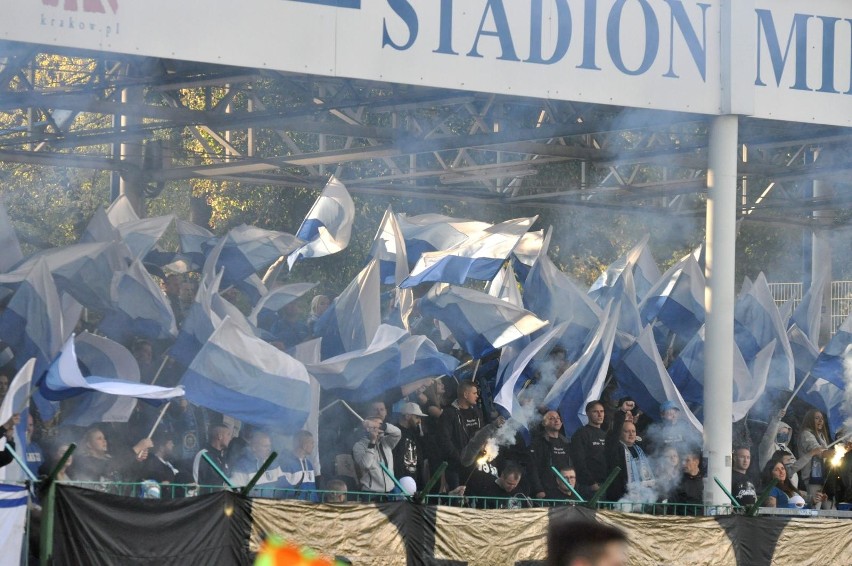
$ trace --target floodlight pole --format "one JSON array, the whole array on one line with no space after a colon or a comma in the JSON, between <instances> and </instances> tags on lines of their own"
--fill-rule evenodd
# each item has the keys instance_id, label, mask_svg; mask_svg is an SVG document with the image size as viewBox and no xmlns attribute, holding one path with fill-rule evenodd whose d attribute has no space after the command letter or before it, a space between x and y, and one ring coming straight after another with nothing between
<instances>
[{"instance_id":1,"label":"floodlight pole","mask_svg":"<svg viewBox=\"0 0 852 566\"><path fill-rule=\"evenodd\" d=\"M712 118L709 135L709 164L707 176L708 189L706 218L705 359L704 402L704 443L703 454L707 462L707 471L704 483L704 504L716 506L725 504L729 501L723 490L713 480L718 477L725 490L730 490L732 465L733 353L734 341L735 269L738 119L737 115L723 115Z\"/></svg>"}]
</instances>

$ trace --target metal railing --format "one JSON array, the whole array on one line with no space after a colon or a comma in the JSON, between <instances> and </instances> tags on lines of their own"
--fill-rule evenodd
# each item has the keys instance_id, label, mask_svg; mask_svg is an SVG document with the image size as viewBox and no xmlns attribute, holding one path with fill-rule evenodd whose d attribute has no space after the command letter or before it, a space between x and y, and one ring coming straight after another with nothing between
<instances>
[{"instance_id":1,"label":"metal railing","mask_svg":"<svg viewBox=\"0 0 852 566\"><path fill-rule=\"evenodd\" d=\"M852 281L832 281L831 286L831 306L830 329L832 336L852 312ZM779 308L792 299L794 310L803 299L803 284L799 282L768 283L774 299Z\"/></svg>"}]
</instances>

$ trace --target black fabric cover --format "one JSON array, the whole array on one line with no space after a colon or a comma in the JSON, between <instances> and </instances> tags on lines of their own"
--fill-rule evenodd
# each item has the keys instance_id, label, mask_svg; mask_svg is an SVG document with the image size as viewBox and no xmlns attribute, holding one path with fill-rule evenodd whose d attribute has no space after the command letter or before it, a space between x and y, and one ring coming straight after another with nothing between
<instances>
[{"instance_id":1,"label":"black fabric cover","mask_svg":"<svg viewBox=\"0 0 852 566\"><path fill-rule=\"evenodd\" d=\"M146 564L167 565L227 565L250 564L249 545L251 526L251 504L249 500L227 491L196 497L167 500L128 498L76 487L57 485L54 539L55 565L81 566L119 565L124 566Z\"/></svg>"}]
</instances>

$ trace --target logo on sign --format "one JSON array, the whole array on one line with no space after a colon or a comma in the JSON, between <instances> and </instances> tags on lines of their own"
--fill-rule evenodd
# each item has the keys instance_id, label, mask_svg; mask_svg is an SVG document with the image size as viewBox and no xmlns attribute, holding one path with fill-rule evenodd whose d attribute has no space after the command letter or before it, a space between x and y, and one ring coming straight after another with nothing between
<instances>
[{"instance_id":1,"label":"logo on sign","mask_svg":"<svg viewBox=\"0 0 852 566\"><path fill-rule=\"evenodd\" d=\"M71 12L100 13L106 13L106 9L102 0L81 0L82 6L78 0L42 0L43 5L55 7L59 7L61 1L63 10ZM108 6L113 14L117 13L118 9L118 0L106 0Z\"/></svg>"}]
</instances>

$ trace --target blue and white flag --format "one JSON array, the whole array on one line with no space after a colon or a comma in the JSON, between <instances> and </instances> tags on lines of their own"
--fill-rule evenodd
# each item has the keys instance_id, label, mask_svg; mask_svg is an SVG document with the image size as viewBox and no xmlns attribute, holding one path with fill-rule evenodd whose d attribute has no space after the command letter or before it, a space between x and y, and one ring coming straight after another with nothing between
<instances>
[{"instance_id":1,"label":"blue and white flag","mask_svg":"<svg viewBox=\"0 0 852 566\"><path fill-rule=\"evenodd\" d=\"M309 377L311 384L311 403L309 413L303 429L311 433L315 439L319 439L319 407L321 396L321 388L318 381L310 375ZM321 339L314 339L301 343L285 352L305 365L319 363L321 359L320 346ZM321 464L319 454L319 442L315 442L313 451L310 458L316 475L321 475Z\"/></svg>"},{"instance_id":2,"label":"blue and white flag","mask_svg":"<svg viewBox=\"0 0 852 566\"><path fill-rule=\"evenodd\" d=\"M560 375L544 399L543 404L552 410L558 410L563 420L566 434L571 435L588 422L585 412L587 402L601 398L606 377L610 367L610 359L618 322L618 312L612 310L612 305L608 305L603 311L601 322L580 358Z\"/></svg>"},{"instance_id":3,"label":"blue and white flag","mask_svg":"<svg viewBox=\"0 0 852 566\"><path fill-rule=\"evenodd\" d=\"M129 350L120 344L107 338L84 332L75 337L74 342L79 364L86 368L90 375L139 383L141 379L138 363ZM63 409L62 424L83 427L87 427L100 422L127 422L133 413L138 400L133 397L117 396L95 391L81 393L75 398L76 404L68 410Z\"/></svg>"},{"instance_id":4,"label":"blue and white flag","mask_svg":"<svg viewBox=\"0 0 852 566\"><path fill-rule=\"evenodd\" d=\"M0 316L0 340L5 341L15 354L16 369L20 369L27 360L35 358L35 375L41 375L62 347L62 327L63 319L58 292L48 268L48 263L43 257L34 262L27 276L21 283Z\"/></svg>"},{"instance_id":5,"label":"blue and white flag","mask_svg":"<svg viewBox=\"0 0 852 566\"><path fill-rule=\"evenodd\" d=\"M192 270L200 270L205 262L205 253L207 242L215 238L212 232L194 223L182 220L178 218L175 225L179 239L181 255L189 261L189 268Z\"/></svg>"},{"instance_id":6,"label":"blue and white flag","mask_svg":"<svg viewBox=\"0 0 852 566\"><path fill-rule=\"evenodd\" d=\"M112 395L127 396L156 401L170 400L184 395L182 387L170 388L151 385L120 379L97 376L84 377L79 366L73 336L64 345L60 354L51 364L43 379L39 383L39 390L48 400L59 400L66 399L88 391L95 391Z\"/></svg>"},{"instance_id":7,"label":"blue and white flag","mask_svg":"<svg viewBox=\"0 0 852 566\"><path fill-rule=\"evenodd\" d=\"M4 206L0 203L0 250L4 250L0 255L0 273L6 272L23 259L23 256L18 239L10 219Z\"/></svg>"},{"instance_id":8,"label":"blue and white flag","mask_svg":"<svg viewBox=\"0 0 852 566\"><path fill-rule=\"evenodd\" d=\"M420 258L423 253L446 250L462 243L471 235L486 229L491 225L484 222L455 218L437 214L427 214L415 216L408 216L404 214L398 214L397 220L405 241L409 265L412 268Z\"/></svg>"},{"instance_id":9,"label":"blue and white flag","mask_svg":"<svg viewBox=\"0 0 852 566\"><path fill-rule=\"evenodd\" d=\"M120 235L113 224L110 221L103 207L98 207L95 211L90 219L79 240L79 243L104 242L108 242L120 240Z\"/></svg>"},{"instance_id":10,"label":"blue and white flag","mask_svg":"<svg viewBox=\"0 0 852 566\"><path fill-rule=\"evenodd\" d=\"M28 406L29 395L32 388L32 379L35 366L35 359L30 357L22 366L10 383L0 406L0 423L6 424L14 414L23 412Z\"/></svg>"},{"instance_id":11,"label":"blue and white flag","mask_svg":"<svg viewBox=\"0 0 852 566\"><path fill-rule=\"evenodd\" d=\"M248 319L252 324L264 329L269 330L274 322L278 319L278 311L288 304L299 298L312 289L318 284L316 283L305 282L282 285L270 291L257 302Z\"/></svg>"},{"instance_id":12,"label":"blue and white flag","mask_svg":"<svg viewBox=\"0 0 852 566\"><path fill-rule=\"evenodd\" d=\"M487 291L490 296L494 297L507 302L519 308L523 308L523 301L514 270L511 263L507 263L503 267L491 281L488 286Z\"/></svg>"},{"instance_id":13,"label":"blue and white flag","mask_svg":"<svg viewBox=\"0 0 852 566\"><path fill-rule=\"evenodd\" d=\"M333 302L325 312L314 324L314 336L323 338L322 349L323 360L343 353L366 348L373 338L381 322L379 267L378 261L373 259L367 265Z\"/></svg>"},{"instance_id":14,"label":"blue and white flag","mask_svg":"<svg viewBox=\"0 0 852 566\"><path fill-rule=\"evenodd\" d=\"M799 329L797 325L794 324L788 329L787 334L790 345L793 358L797 386L804 379L809 375L819 355L819 351L804 332Z\"/></svg>"},{"instance_id":15,"label":"blue and white flag","mask_svg":"<svg viewBox=\"0 0 852 566\"><path fill-rule=\"evenodd\" d=\"M506 346L501 353L495 385L494 404L502 408L509 416L518 417L521 405L517 397L517 386L520 379L525 373L533 360L543 354L545 356L549 353L555 342L565 331L568 323L563 323L547 330L524 348L517 351L516 342Z\"/></svg>"},{"instance_id":16,"label":"blue and white flag","mask_svg":"<svg viewBox=\"0 0 852 566\"><path fill-rule=\"evenodd\" d=\"M282 431L296 431L304 425L312 404L310 379L304 365L275 347L243 331L229 319L225 319L202 348L182 378L181 383L186 391L186 398L191 402L259 427Z\"/></svg>"},{"instance_id":17,"label":"blue and white flag","mask_svg":"<svg viewBox=\"0 0 852 566\"><path fill-rule=\"evenodd\" d=\"M748 412L762 396L765 392L767 381L771 366L772 357L776 347L774 339L756 355L751 365L751 370L744 372L738 371L738 362L744 364L744 360L736 347L734 349L734 370L733 374L734 384L734 396L732 408L732 421L736 422L746 417Z\"/></svg>"},{"instance_id":18,"label":"blue and white flag","mask_svg":"<svg viewBox=\"0 0 852 566\"><path fill-rule=\"evenodd\" d=\"M559 270L547 255L552 228L547 231L539 256L529 272L523 286L523 298L525 307L543 320L547 320L554 324L569 322L568 328L559 343L566 349L566 355L569 360L576 360L582 352L588 337L601 323L601 309L568 275Z\"/></svg>"},{"instance_id":19,"label":"blue and white flag","mask_svg":"<svg viewBox=\"0 0 852 566\"><path fill-rule=\"evenodd\" d=\"M208 241L207 248L220 249L214 265L216 271L224 267L225 271L223 285L229 286L245 279L259 270L266 268L282 256L288 255L293 251L301 246L304 242L292 235L282 232L267 230L253 226L241 225L230 230L226 236L216 242Z\"/></svg>"},{"instance_id":20,"label":"blue and white flag","mask_svg":"<svg viewBox=\"0 0 852 566\"><path fill-rule=\"evenodd\" d=\"M527 218L520 218L493 225L478 233L470 234L466 240L448 249L432 252L426 252L421 255L409 276L400 286L405 287L412 287L425 282L444 282L458 284L463 284L468 278L480 280L492 280L521 238L536 220L538 216Z\"/></svg>"},{"instance_id":21,"label":"blue and white flag","mask_svg":"<svg viewBox=\"0 0 852 566\"><path fill-rule=\"evenodd\" d=\"M447 375L451 375L459 365L459 360L454 357L439 351L434 343L427 336L415 335L405 337L400 343L401 364L398 385L408 384L426 377L435 377Z\"/></svg>"},{"instance_id":22,"label":"blue and white flag","mask_svg":"<svg viewBox=\"0 0 852 566\"><path fill-rule=\"evenodd\" d=\"M655 415L660 413L660 404L671 400L680 409L682 418L700 433L704 430L702 425L689 408L666 370L657 348L652 327L647 325L635 343L621 358L618 364L614 368L616 378L622 390L633 398L646 414Z\"/></svg>"},{"instance_id":23,"label":"blue and white flag","mask_svg":"<svg viewBox=\"0 0 852 566\"><path fill-rule=\"evenodd\" d=\"M20 564L22 556L27 524L27 511L29 496L27 487L22 485L5 484L0 484L0 546L3 550L5 564Z\"/></svg>"},{"instance_id":24,"label":"blue and white flag","mask_svg":"<svg viewBox=\"0 0 852 566\"><path fill-rule=\"evenodd\" d=\"M544 241L544 229L532 232L526 232L512 251L514 269L519 281L524 281L526 278L530 269L540 254Z\"/></svg>"},{"instance_id":25,"label":"blue and white flag","mask_svg":"<svg viewBox=\"0 0 852 566\"><path fill-rule=\"evenodd\" d=\"M122 194L111 203L106 212L108 218L113 226L117 226L126 223L139 220L139 217L135 211L129 199L126 195Z\"/></svg>"},{"instance_id":26,"label":"blue and white flag","mask_svg":"<svg viewBox=\"0 0 852 566\"><path fill-rule=\"evenodd\" d=\"M839 328L820 354L815 362L811 372L813 376L824 379L841 389L845 388L843 360L852 354L852 314L850 314Z\"/></svg>"},{"instance_id":27,"label":"blue and white flag","mask_svg":"<svg viewBox=\"0 0 852 566\"><path fill-rule=\"evenodd\" d=\"M161 216L139 219L134 221L126 222L116 225L118 231L122 240L129 248L133 257L141 259L145 257L154 247L159 240L175 219L174 214L169 214Z\"/></svg>"},{"instance_id":28,"label":"blue and white flag","mask_svg":"<svg viewBox=\"0 0 852 566\"><path fill-rule=\"evenodd\" d=\"M217 292L221 273L212 280L202 280L194 302L191 306L182 324L176 340L169 351L169 356L173 359L185 366L189 365L223 320L214 312L211 305L213 296Z\"/></svg>"},{"instance_id":29,"label":"blue and white flag","mask_svg":"<svg viewBox=\"0 0 852 566\"><path fill-rule=\"evenodd\" d=\"M811 342L818 347L820 334L823 300L826 283L829 275L825 267L823 268L818 275L811 283L810 287L799 304L793 312L786 327L787 328L795 324L801 331L805 333Z\"/></svg>"},{"instance_id":30,"label":"blue and white flag","mask_svg":"<svg viewBox=\"0 0 852 566\"><path fill-rule=\"evenodd\" d=\"M752 284L747 286L736 302L734 314L734 322L735 340L747 363L751 363L759 351L772 341L777 340L767 386L774 389L790 391L794 388L795 373L792 354L785 327L781 320L780 314L769 289L765 276L761 273Z\"/></svg>"},{"instance_id":31,"label":"blue and white flag","mask_svg":"<svg viewBox=\"0 0 852 566\"><path fill-rule=\"evenodd\" d=\"M419 309L424 316L434 318L442 322L448 327L456 341L473 357L477 359L522 337L527 336L547 325L546 321L541 320L530 312L475 290L438 283L419 301Z\"/></svg>"},{"instance_id":32,"label":"blue and white flag","mask_svg":"<svg viewBox=\"0 0 852 566\"><path fill-rule=\"evenodd\" d=\"M327 256L341 251L348 246L355 217L355 211L354 202L345 187L339 180L332 176L313 205L296 233L296 237L308 243L288 255L288 265L290 269L301 257L306 259Z\"/></svg>"},{"instance_id":33,"label":"blue and white flag","mask_svg":"<svg viewBox=\"0 0 852 566\"><path fill-rule=\"evenodd\" d=\"M115 272L125 270L132 260L130 253L126 245L120 242L96 242L98 243L78 244L46 250L38 253L21 263L11 272L0 275L0 284L21 282L25 279L37 261L44 259L47 263L48 269L53 276L58 289L69 293L85 307L101 311L109 309L110 286Z\"/></svg>"},{"instance_id":34,"label":"blue and white flag","mask_svg":"<svg viewBox=\"0 0 852 566\"><path fill-rule=\"evenodd\" d=\"M644 245L634 264L633 271L634 284L637 298L637 302L641 303L650 291L657 283L662 276L655 260L648 245Z\"/></svg>"},{"instance_id":35,"label":"blue and white flag","mask_svg":"<svg viewBox=\"0 0 852 566\"><path fill-rule=\"evenodd\" d=\"M323 389L332 391L341 398L355 402L365 402L375 398L392 388L400 385L400 371L402 362L401 351L401 344L409 335L405 330L391 325L381 325L368 347L323 360L317 364L307 364L307 370L320 384Z\"/></svg>"},{"instance_id":36,"label":"blue and white flag","mask_svg":"<svg viewBox=\"0 0 852 566\"><path fill-rule=\"evenodd\" d=\"M705 315L704 302L705 282L704 275L693 254L689 254L669 269L649 291L639 306L640 313L645 323L650 325L658 321L687 341L697 332L704 322Z\"/></svg>"},{"instance_id":37,"label":"blue and white flag","mask_svg":"<svg viewBox=\"0 0 852 566\"><path fill-rule=\"evenodd\" d=\"M693 336L680 352L675 360L668 366L668 371L673 382L680 392L685 402L691 405L703 405L704 371L705 329L703 325L700 330ZM737 357L741 360L742 356L735 344L735 366ZM740 369L748 370L744 360Z\"/></svg>"},{"instance_id":38,"label":"blue and white flag","mask_svg":"<svg viewBox=\"0 0 852 566\"><path fill-rule=\"evenodd\" d=\"M601 306L607 303L612 294L605 291L614 288L621 282L622 274L627 272L632 273L642 253L646 250L650 235L645 235L642 240L609 266L590 287L588 294Z\"/></svg>"},{"instance_id":39,"label":"blue and white flag","mask_svg":"<svg viewBox=\"0 0 852 566\"><path fill-rule=\"evenodd\" d=\"M158 286L143 266L140 259L136 259L125 271L115 273L112 281L110 297L111 307L98 327L99 331L112 340L123 343L137 336L153 340L170 339L177 336L177 328L174 314L170 304Z\"/></svg>"},{"instance_id":40,"label":"blue and white flag","mask_svg":"<svg viewBox=\"0 0 852 566\"><path fill-rule=\"evenodd\" d=\"M409 269L405 241L396 216L389 205L384 215L372 245L369 255L380 262L381 283L399 285L409 276Z\"/></svg>"}]
</instances>

